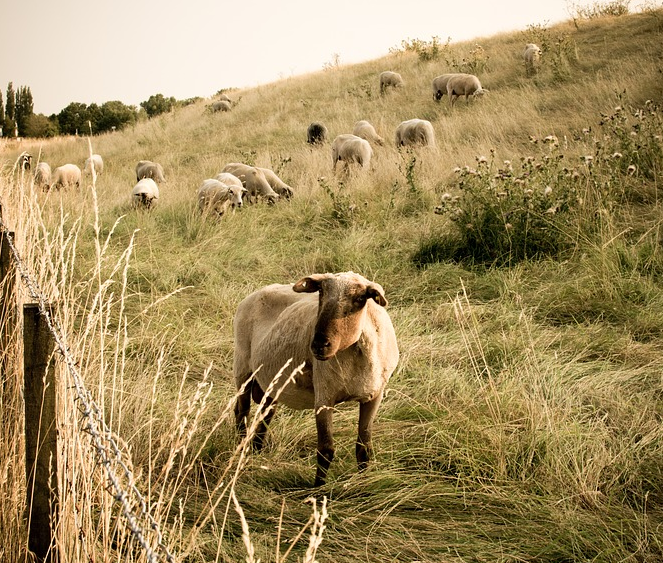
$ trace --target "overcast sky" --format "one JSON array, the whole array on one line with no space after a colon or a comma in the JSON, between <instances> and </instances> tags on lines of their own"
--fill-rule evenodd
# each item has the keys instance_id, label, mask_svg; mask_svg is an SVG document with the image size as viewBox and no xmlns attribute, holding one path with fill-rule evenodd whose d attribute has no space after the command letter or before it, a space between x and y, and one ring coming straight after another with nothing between
<instances>
[{"instance_id":1,"label":"overcast sky","mask_svg":"<svg viewBox=\"0 0 663 563\"><path fill-rule=\"evenodd\" d=\"M7 84L31 87L35 113L56 114L71 102L98 103L115 100L134 106L156 94L183 99L197 96L209 97L222 88L253 86L322 69L337 53L341 64L355 63L382 57L405 39L451 38L452 43L508 31L525 30L528 25L546 25L569 19L575 6L596 4L582 0L331 0L182 0L115 0L111 1L53 0L4 1L0 11L3 23L0 39L0 87L5 103Z\"/></svg>"}]
</instances>

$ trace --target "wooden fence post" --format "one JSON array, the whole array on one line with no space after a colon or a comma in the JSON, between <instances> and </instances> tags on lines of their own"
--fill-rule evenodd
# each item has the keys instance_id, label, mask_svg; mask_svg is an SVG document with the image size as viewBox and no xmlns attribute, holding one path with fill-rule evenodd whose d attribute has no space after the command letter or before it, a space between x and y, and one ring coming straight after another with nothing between
<instances>
[{"instance_id":1,"label":"wooden fence post","mask_svg":"<svg viewBox=\"0 0 663 563\"><path fill-rule=\"evenodd\" d=\"M28 547L37 557L40 562L56 562L57 558L52 529L57 523L58 505L59 497L57 471L57 433L56 420L57 406L54 357L55 341L37 304L26 304L23 309L24 319L24 385L25 407L26 459L28 521ZM49 305L49 315L52 310Z\"/></svg>"},{"instance_id":2,"label":"wooden fence post","mask_svg":"<svg viewBox=\"0 0 663 563\"><path fill-rule=\"evenodd\" d=\"M10 355L15 348L14 343L16 324L16 309L15 290L16 276L14 266L14 262L7 238L7 234L13 238L15 233L0 230L0 356L0 380L4 383L9 375L7 370L11 360ZM0 205L0 219L2 210Z\"/></svg>"}]
</instances>

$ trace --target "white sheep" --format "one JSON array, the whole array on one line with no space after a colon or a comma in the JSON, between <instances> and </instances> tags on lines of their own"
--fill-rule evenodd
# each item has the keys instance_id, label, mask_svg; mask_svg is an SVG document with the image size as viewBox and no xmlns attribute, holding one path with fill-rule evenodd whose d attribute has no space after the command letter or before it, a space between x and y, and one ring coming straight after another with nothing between
<instances>
[{"instance_id":1,"label":"white sheep","mask_svg":"<svg viewBox=\"0 0 663 563\"><path fill-rule=\"evenodd\" d=\"M137 181L146 178L150 178L159 183L164 183L166 182L162 165L161 164L146 160L140 160L136 166L136 171Z\"/></svg>"},{"instance_id":2,"label":"white sheep","mask_svg":"<svg viewBox=\"0 0 663 563\"><path fill-rule=\"evenodd\" d=\"M526 71L526 75L529 76L536 73L537 69L541 56L541 49L537 45L532 43L527 43L523 52L523 57L525 65Z\"/></svg>"},{"instance_id":3,"label":"white sheep","mask_svg":"<svg viewBox=\"0 0 663 563\"><path fill-rule=\"evenodd\" d=\"M228 172L222 172L218 174L213 178L229 186L236 186L242 188L243 184L241 180L236 176Z\"/></svg>"},{"instance_id":4,"label":"white sheep","mask_svg":"<svg viewBox=\"0 0 663 563\"><path fill-rule=\"evenodd\" d=\"M52 172L52 178L51 187L57 189L64 187L64 188L75 185L76 187L80 187L82 174L80 168L74 164L69 163L58 167Z\"/></svg>"},{"instance_id":5,"label":"white sheep","mask_svg":"<svg viewBox=\"0 0 663 563\"><path fill-rule=\"evenodd\" d=\"M199 210L203 213L213 214L219 217L223 216L229 209L234 210L243 206L243 196L247 191L244 187L235 185L228 185L216 179L207 179L202 183L197 192Z\"/></svg>"},{"instance_id":6,"label":"white sheep","mask_svg":"<svg viewBox=\"0 0 663 563\"><path fill-rule=\"evenodd\" d=\"M435 145L435 135L433 127L430 121L415 118L401 122L398 126L395 133L395 141L396 147L420 145L434 147Z\"/></svg>"},{"instance_id":7,"label":"white sheep","mask_svg":"<svg viewBox=\"0 0 663 563\"><path fill-rule=\"evenodd\" d=\"M392 71L384 71L379 75L380 81L380 91L383 95L388 87L400 87L404 86L404 82L401 75L399 73Z\"/></svg>"},{"instance_id":8,"label":"white sheep","mask_svg":"<svg viewBox=\"0 0 663 563\"><path fill-rule=\"evenodd\" d=\"M49 190L51 186L52 173L51 168L49 164L43 161L40 161L35 168L34 181L35 186L43 188L45 190Z\"/></svg>"},{"instance_id":9,"label":"white sheep","mask_svg":"<svg viewBox=\"0 0 663 563\"><path fill-rule=\"evenodd\" d=\"M141 178L134 187L131 194L132 200L132 206L135 208L141 208L150 209L156 204L159 197L159 189L157 183L151 178Z\"/></svg>"},{"instance_id":10,"label":"white sheep","mask_svg":"<svg viewBox=\"0 0 663 563\"><path fill-rule=\"evenodd\" d=\"M221 93L218 97L219 102L220 101L224 101L232 103L232 101L225 93Z\"/></svg>"},{"instance_id":11,"label":"white sheep","mask_svg":"<svg viewBox=\"0 0 663 563\"><path fill-rule=\"evenodd\" d=\"M92 168L94 165L94 170L96 175L98 176L102 174L104 166L103 158L98 154L93 154L92 156L87 158L85 162L84 169L84 174L89 174L92 172Z\"/></svg>"},{"instance_id":12,"label":"white sheep","mask_svg":"<svg viewBox=\"0 0 663 563\"><path fill-rule=\"evenodd\" d=\"M461 75L452 76L448 81L447 86L447 93L449 96L452 107L458 97L464 96L467 103L470 96L475 97L481 96L488 92L488 89L483 89L479 80L475 75L469 74L463 74Z\"/></svg>"},{"instance_id":13,"label":"white sheep","mask_svg":"<svg viewBox=\"0 0 663 563\"><path fill-rule=\"evenodd\" d=\"M438 76L433 79L432 83L433 93L433 97L435 101L440 101L447 92L447 86L448 82L452 77L462 75L466 73L447 73Z\"/></svg>"},{"instance_id":14,"label":"white sheep","mask_svg":"<svg viewBox=\"0 0 663 563\"><path fill-rule=\"evenodd\" d=\"M270 204L275 204L279 199L279 194L274 191L267 180L263 171L255 167L240 163L229 163L223 168L222 172L228 172L240 179L243 185L247 190L251 203L259 197L263 198Z\"/></svg>"},{"instance_id":15,"label":"white sheep","mask_svg":"<svg viewBox=\"0 0 663 563\"><path fill-rule=\"evenodd\" d=\"M346 172L348 171L350 163L355 163L361 165L365 170L369 167L373 152L369 142L353 134L341 134L336 137L332 144L332 159L334 173L339 160L343 163Z\"/></svg>"},{"instance_id":16,"label":"white sheep","mask_svg":"<svg viewBox=\"0 0 663 563\"><path fill-rule=\"evenodd\" d=\"M328 135L328 131L326 126L322 123L316 122L312 122L307 129L307 143L315 145L316 144L322 144L326 142Z\"/></svg>"},{"instance_id":17,"label":"white sheep","mask_svg":"<svg viewBox=\"0 0 663 563\"><path fill-rule=\"evenodd\" d=\"M387 303L382 286L352 272L334 274L314 274L287 285L275 284L266 286L249 295L239 304L234 320L234 379L239 393L235 407L236 424L241 434L245 434L252 396L259 403L281 369L290 359L292 368L303 364L303 369L290 378L291 370L287 369L265 399L269 410L253 438L254 447L260 450L276 405L273 397L279 389L278 401L294 409L314 409L317 429L317 466L315 486L325 484L327 472L334 455L332 420L335 404L350 400L360 402L356 457L360 471L367 467L372 451L372 424L383 397L384 389L399 360L399 352L394 328L385 307Z\"/></svg>"},{"instance_id":18,"label":"white sheep","mask_svg":"<svg viewBox=\"0 0 663 563\"><path fill-rule=\"evenodd\" d=\"M293 188L284 182L282 180L274 171L268 168L256 167L258 170L262 171L267 181L275 192L282 198L289 199L293 196L294 192Z\"/></svg>"},{"instance_id":19,"label":"white sheep","mask_svg":"<svg viewBox=\"0 0 663 563\"><path fill-rule=\"evenodd\" d=\"M355 123L353 130L353 134L366 140L370 143L374 143L381 146L384 145L384 139L378 135L374 127L371 123L366 120L360 120Z\"/></svg>"}]
</instances>

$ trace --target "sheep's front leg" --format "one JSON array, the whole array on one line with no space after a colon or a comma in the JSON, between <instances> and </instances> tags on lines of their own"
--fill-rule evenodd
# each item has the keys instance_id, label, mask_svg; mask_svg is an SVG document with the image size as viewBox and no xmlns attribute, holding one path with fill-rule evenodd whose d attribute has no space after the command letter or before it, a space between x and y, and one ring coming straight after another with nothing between
<instances>
[{"instance_id":1,"label":"sheep's front leg","mask_svg":"<svg viewBox=\"0 0 663 563\"><path fill-rule=\"evenodd\" d=\"M360 409L358 429L358 436L356 444L356 455L359 471L365 470L372 455L372 424L382 400L382 392L375 399L360 404Z\"/></svg>"},{"instance_id":2,"label":"sheep's front leg","mask_svg":"<svg viewBox=\"0 0 663 563\"><path fill-rule=\"evenodd\" d=\"M324 405L316 409L317 449L317 468L315 481L314 485L317 487L325 484L328 470L334 456L333 431L333 407Z\"/></svg>"}]
</instances>

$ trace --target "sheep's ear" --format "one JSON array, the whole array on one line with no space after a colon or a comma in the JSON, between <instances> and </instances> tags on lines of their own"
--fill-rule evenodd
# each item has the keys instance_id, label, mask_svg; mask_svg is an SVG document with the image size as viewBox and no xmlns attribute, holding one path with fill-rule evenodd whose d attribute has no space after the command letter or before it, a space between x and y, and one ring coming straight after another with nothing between
<instances>
[{"instance_id":1,"label":"sheep's ear","mask_svg":"<svg viewBox=\"0 0 663 563\"><path fill-rule=\"evenodd\" d=\"M315 274L310 276L305 277L296 282L293 287L293 291L300 293L313 293L319 291L320 285L320 281L324 276L319 274Z\"/></svg>"},{"instance_id":2,"label":"sheep's ear","mask_svg":"<svg viewBox=\"0 0 663 563\"><path fill-rule=\"evenodd\" d=\"M380 306L386 307L388 303L384 294L384 290L379 284L375 283L371 283L367 288L366 294L368 298L373 298Z\"/></svg>"}]
</instances>

